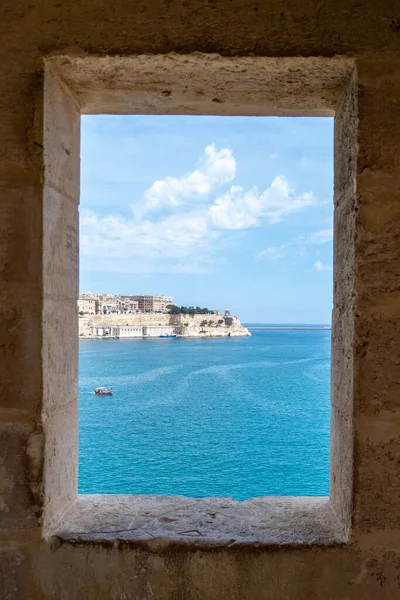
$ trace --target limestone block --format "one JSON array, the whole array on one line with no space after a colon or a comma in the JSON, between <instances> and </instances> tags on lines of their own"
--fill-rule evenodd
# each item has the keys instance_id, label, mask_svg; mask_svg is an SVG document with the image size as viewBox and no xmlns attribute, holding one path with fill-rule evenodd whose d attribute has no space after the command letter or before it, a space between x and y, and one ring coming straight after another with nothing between
<instances>
[{"instance_id":1,"label":"limestone block","mask_svg":"<svg viewBox=\"0 0 400 600\"><path fill-rule=\"evenodd\" d=\"M350 196L355 195L356 189L356 178L358 147L357 144L357 122L358 90L356 76L354 72L353 75L342 93L342 97L339 103L335 120L334 141L334 158L335 162L334 177L335 205L337 206L341 203L344 196Z\"/></svg>"},{"instance_id":2,"label":"limestone block","mask_svg":"<svg viewBox=\"0 0 400 600\"><path fill-rule=\"evenodd\" d=\"M18 292L24 296L28 293L41 293L41 270L42 266L41 247L42 225L42 191L37 174L20 180L0 177L0 283L4 286L13 286L14 293Z\"/></svg>"},{"instance_id":3,"label":"limestone block","mask_svg":"<svg viewBox=\"0 0 400 600\"><path fill-rule=\"evenodd\" d=\"M331 431L330 466L331 481L330 482L330 496L333 507L340 521L348 534L350 533L352 502L353 437L353 429L352 416L343 414L341 410L335 406L332 406L331 415Z\"/></svg>"},{"instance_id":4,"label":"limestone block","mask_svg":"<svg viewBox=\"0 0 400 600\"><path fill-rule=\"evenodd\" d=\"M382 65L381 77L378 86L369 82L364 86L358 98L359 120L358 143L359 143L358 172L361 173L367 169L393 174L398 173L400 168L400 141L399 137L400 127L397 114L397 105L400 100L399 86L394 90L392 85L386 80L394 74L385 72L386 68ZM399 61L396 68L399 69Z\"/></svg>"},{"instance_id":5,"label":"limestone block","mask_svg":"<svg viewBox=\"0 0 400 600\"><path fill-rule=\"evenodd\" d=\"M399 467L400 457L400 433L397 425L400 414L395 421L375 417L367 422L363 420L356 421L355 430L354 484L354 528L358 535L386 529L389 522L392 529L400 531L400 513L399 509L400 489Z\"/></svg>"},{"instance_id":6,"label":"limestone block","mask_svg":"<svg viewBox=\"0 0 400 600\"><path fill-rule=\"evenodd\" d=\"M0 548L0 598L3 600L14 600L17 598L38 598L32 594L37 593L36 586L31 578L27 578L30 560L26 549L18 548L6 545Z\"/></svg>"},{"instance_id":7,"label":"limestone block","mask_svg":"<svg viewBox=\"0 0 400 600\"><path fill-rule=\"evenodd\" d=\"M322 546L343 541L343 531L332 509L328 498L260 497L239 502L230 498L190 498L181 496L82 494L55 533L60 539L78 542L95 540L104 542L127 541L140 541L159 547L167 543L190 544L199 547L221 547L233 541L238 545L254 542L264 547L273 544L307 543Z\"/></svg>"},{"instance_id":8,"label":"limestone block","mask_svg":"<svg viewBox=\"0 0 400 600\"><path fill-rule=\"evenodd\" d=\"M364 319L360 317L357 321L355 344L355 351L357 358L357 378L355 384L355 406L358 414L364 416L378 416L381 412L386 413L392 412L392 419L398 418L400 412L399 395L400 355L400 324L398 319Z\"/></svg>"},{"instance_id":9,"label":"limestone block","mask_svg":"<svg viewBox=\"0 0 400 600\"><path fill-rule=\"evenodd\" d=\"M342 309L337 309L333 311L332 331L331 375L331 398L332 406L336 407L342 414L349 418L353 417L354 355L354 332L353 317L354 309L350 305L346 310Z\"/></svg>"},{"instance_id":10,"label":"limestone block","mask_svg":"<svg viewBox=\"0 0 400 600\"><path fill-rule=\"evenodd\" d=\"M42 383L41 360L41 307L38 300L18 297L0 302L0 407L8 409L21 409L37 411L41 404Z\"/></svg>"},{"instance_id":11,"label":"limestone block","mask_svg":"<svg viewBox=\"0 0 400 600\"><path fill-rule=\"evenodd\" d=\"M14 425L0 425L0 531L30 529L39 527L42 509L42 463L43 437L39 426L31 423Z\"/></svg>"},{"instance_id":12,"label":"limestone block","mask_svg":"<svg viewBox=\"0 0 400 600\"><path fill-rule=\"evenodd\" d=\"M400 213L396 215L394 210L392 210L393 218L388 226L388 230L385 234L382 230L379 234L372 231L367 233L361 222L358 231L360 232L359 251L359 256L357 260L358 273L359 277L358 288L360 292L368 297L371 292L398 292L399 288L400 268L398 254L398 250L400 242ZM363 214L359 215L362 219Z\"/></svg>"},{"instance_id":13,"label":"limestone block","mask_svg":"<svg viewBox=\"0 0 400 600\"><path fill-rule=\"evenodd\" d=\"M79 108L71 93L53 70L47 69L44 87L44 143L45 183L54 187L65 195L77 201L79 197L80 175L80 117Z\"/></svg>"},{"instance_id":14,"label":"limestone block","mask_svg":"<svg viewBox=\"0 0 400 600\"><path fill-rule=\"evenodd\" d=\"M0 124L0 178L4 177L12 180L16 183L28 179L33 175L40 178L43 171L43 150L42 117L43 104L42 89L42 77L37 78L27 90L25 85L15 86L13 90L7 77L1 78L0 89L5 83L6 89L1 89L0 98L0 113L2 117Z\"/></svg>"},{"instance_id":15,"label":"limestone block","mask_svg":"<svg viewBox=\"0 0 400 600\"><path fill-rule=\"evenodd\" d=\"M400 184L397 171L393 172L389 172L384 169L377 169L365 167L358 176L358 194L360 207L362 210L361 222L365 232L372 236L385 236L390 237L396 224L398 224L398 201L400 190Z\"/></svg>"},{"instance_id":16,"label":"limestone block","mask_svg":"<svg viewBox=\"0 0 400 600\"><path fill-rule=\"evenodd\" d=\"M78 366L78 321L76 304L74 300L64 300L60 298L45 297L43 307L43 348L42 352L43 362L43 409L47 412L76 400L77 396Z\"/></svg>"},{"instance_id":17,"label":"limestone block","mask_svg":"<svg viewBox=\"0 0 400 600\"><path fill-rule=\"evenodd\" d=\"M44 418L45 446L44 473L45 488L44 497L44 531L49 531L72 505L76 498L77 492L78 452L78 415L76 402L71 402Z\"/></svg>"},{"instance_id":18,"label":"limestone block","mask_svg":"<svg viewBox=\"0 0 400 600\"><path fill-rule=\"evenodd\" d=\"M334 237L334 303L335 309L341 309L348 310L353 301L354 293L354 268L355 246L355 225L354 221L355 205L352 197L349 197L346 202L342 202L335 210Z\"/></svg>"},{"instance_id":19,"label":"limestone block","mask_svg":"<svg viewBox=\"0 0 400 600\"><path fill-rule=\"evenodd\" d=\"M60 192L49 186L45 186L44 191L43 222L43 284L45 294L68 298L76 300L78 296L78 281L79 257L78 240L79 234L78 211L78 205L68 197L63 196Z\"/></svg>"},{"instance_id":20,"label":"limestone block","mask_svg":"<svg viewBox=\"0 0 400 600\"><path fill-rule=\"evenodd\" d=\"M399 289L400 268L398 250L400 242L400 220L399 199L400 189L398 181L394 181L394 177L385 177L385 182L376 193L368 188L368 184L377 185L376 181L372 182L372 177L366 177L359 189L359 215L357 221L357 228L359 252L357 258L357 266L360 279L359 286L360 292L383 291L394 292Z\"/></svg>"}]
</instances>

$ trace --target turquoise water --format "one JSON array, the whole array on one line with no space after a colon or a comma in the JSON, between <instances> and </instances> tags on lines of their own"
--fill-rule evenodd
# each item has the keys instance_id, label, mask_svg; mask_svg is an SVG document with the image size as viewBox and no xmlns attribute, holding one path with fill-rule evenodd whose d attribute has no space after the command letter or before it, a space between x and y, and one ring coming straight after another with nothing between
<instances>
[{"instance_id":1,"label":"turquoise water","mask_svg":"<svg viewBox=\"0 0 400 600\"><path fill-rule=\"evenodd\" d=\"M79 415L79 493L149 493L195 497L226 496L241 500L256 496L273 495L329 495L329 431L330 331L273 331L257 330L251 338L123 340L80 340ZM96 397L92 390L99 385L113 386L113 397Z\"/></svg>"}]
</instances>

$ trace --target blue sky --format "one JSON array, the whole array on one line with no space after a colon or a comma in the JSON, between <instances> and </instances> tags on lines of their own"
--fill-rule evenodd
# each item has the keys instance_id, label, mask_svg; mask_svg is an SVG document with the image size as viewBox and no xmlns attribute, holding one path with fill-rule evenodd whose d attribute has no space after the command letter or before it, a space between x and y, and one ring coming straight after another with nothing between
<instances>
[{"instance_id":1,"label":"blue sky","mask_svg":"<svg viewBox=\"0 0 400 600\"><path fill-rule=\"evenodd\" d=\"M317 118L150 116L102 116L82 116L80 236L80 291L132 294L170 294L176 303L222 309L229 308L245 322L296 323L330 323L332 299L333 133L333 118Z\"/></svg>"}]
</instances>

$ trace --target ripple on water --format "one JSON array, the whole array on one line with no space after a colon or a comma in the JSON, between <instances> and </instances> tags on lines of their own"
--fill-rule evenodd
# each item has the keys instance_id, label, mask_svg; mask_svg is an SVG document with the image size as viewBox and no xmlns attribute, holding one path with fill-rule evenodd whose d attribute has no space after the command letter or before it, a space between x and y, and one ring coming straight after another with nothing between
<instances>
[{"instance_id":1,"label":"ripple on water","mask_svg":"<svg viewBox=\"0 0 400 600\"><path fill-rule=\"evenodd\" d=\"M171 340L164 344L150 340L109 340L105 343L89 340L80 341L79 418L79 489L81 493L154 493L193 496L229 496L240 500L259 495L329 495L329 404L330 338L325 331L254 331L252 338L212 340ZM93 390L98 385L114 386L114 396L101 398L94 395Z\"/></svg>"}]
</instances>

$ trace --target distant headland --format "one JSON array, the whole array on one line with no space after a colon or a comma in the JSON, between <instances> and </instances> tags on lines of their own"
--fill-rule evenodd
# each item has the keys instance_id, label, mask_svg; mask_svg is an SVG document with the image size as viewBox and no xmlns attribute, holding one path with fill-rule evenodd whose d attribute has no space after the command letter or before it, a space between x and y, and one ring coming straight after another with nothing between
<instances>
[{"instance_id":1,"label":"distant headland","mask_svg":"<svg viewBox=\"0 0 400 600\"><path fill-rule=\"evenodd\" d=\"M229 309L225 309L223 314L218 310L191 306L187 307L174 304L171 296L147 295L119 296L108 294L95 294L89 292L79 295L78 301L79 329L79 337L84 338L167 338L179 337L186 338L211 338L251 336L249 330L243 326L237 316L232 316Z\"/></svg>"},{"instance_id":2,"label":"distant headland","mask_svg":"<svg viewBox=\"0 0 400 600\"><path fill-rule=\"evenodd\" d=\"M246 327L250 330L257 330L286 331L312 331L331 330L331 325L301 325L303 324L295 325L265 324L246 324Z\"/></svg>"}]
</instances>

